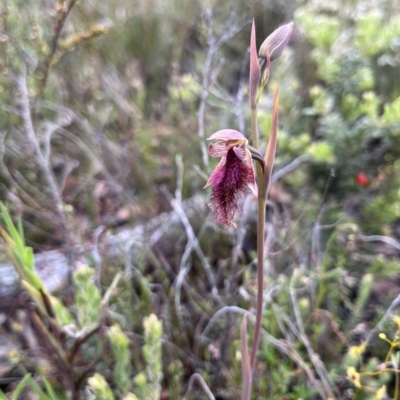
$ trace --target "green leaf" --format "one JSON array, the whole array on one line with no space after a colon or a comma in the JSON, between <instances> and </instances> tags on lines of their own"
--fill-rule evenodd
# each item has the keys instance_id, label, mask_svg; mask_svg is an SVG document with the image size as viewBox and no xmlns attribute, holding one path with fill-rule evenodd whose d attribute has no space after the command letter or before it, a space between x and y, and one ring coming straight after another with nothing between
<instances>
[{"instance_id":1,"label":"green leaf","mask_svg":"<svg viewBox=\"0 0 400 400\"><path fill-rule=\"evenodd\" d=\"M48 396L38 384L31 376L28 382L34 392L38 395L40 400L54 400L54 398Z\"/></svg>"},{"instance_id":2,"label":"green leaf","mask_svg":"<svg viewBox=\"0 0 400 400\"><path fill-rule=\"evenodd\" d=\"M31 378L31 374L26 374L22 380L19 383L16 388L14 392L11 400L18 400L18 398L23 389L26 387Z\"/></svg>"},{"instance_id":3,"label":"green leaf","mask_svg":"<svg viewBox=\"0 0 400 400\"><path fill-rule=\"evenodd\" d=\"M54 389L48 380L44 377L42 377L43 382L45 386L46 390L48 393L51 399L52 400L58 400L59 396L57 396L54 390Z\"/></svg>"}]
</instances>

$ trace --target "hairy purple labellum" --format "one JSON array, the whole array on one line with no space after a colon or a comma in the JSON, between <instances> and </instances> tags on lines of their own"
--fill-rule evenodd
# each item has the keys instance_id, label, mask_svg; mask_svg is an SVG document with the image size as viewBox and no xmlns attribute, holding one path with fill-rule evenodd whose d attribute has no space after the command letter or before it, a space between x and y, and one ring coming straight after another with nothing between
<instances>
[{"instance_id":1,"label":"hairy purple labellum","mask_svg":"<svg viewBox=\"0 0 400 400\"><path fill-rule=\"evenodd\" d=\"M223 224L230 228L235 226L234 220L242 213L243 198L245 194L252 192L257 196L257 191L253 166L250 152L246 149L247 139L240 132L232 130L221 130L212 135L208 140L221 139L217 142L209 145L209 155L216 157L221 157L221 161L211 175L205 187L212 186L211 201L209 205L211 211L215 222Z\"/></svg>"}]
</instances>

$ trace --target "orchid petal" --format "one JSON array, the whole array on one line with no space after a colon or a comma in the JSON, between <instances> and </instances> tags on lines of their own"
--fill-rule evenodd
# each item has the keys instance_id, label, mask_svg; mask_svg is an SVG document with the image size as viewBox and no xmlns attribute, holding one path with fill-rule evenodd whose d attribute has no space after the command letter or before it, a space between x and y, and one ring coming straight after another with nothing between
<instances>
[{"instance_id":1,"label":"orchid petal","mask_svg":"<svg viewBox=\"0 0 400 400\"><path fill-rule=\"evenodd\" d=\"M204 189L211 185L215 183L215 182L222 172L223 169L226 163L226 159L224 156L218 164L214 171L213 171L206 184L203 188Z\"/></svg>"},{"instance_id":2,"label":"orchid petal","mask_svg":"<svg viewBox=\"0 0 400 400\"><path fill-rule=\"evenodd\" d=\"M246 161L250 171L251 171L252 178L250 182L250 178L247 184L252 193L256 196L254 197L258 197L258 187L256 183L255 175L254 170L254 166L252 161L252 157L250 151L246 149Z\"/></svg>"},{"instance_id":3,"label":"orchid petal","mask_svg":"<svg viewBox=\"0 0 400 400\"><path fill-rule=\"evenodd\" d=\"M247 151L244 146L235 146L234 145L233 150L238 158L243 161L246 161L247 155Z\"/></svg>"},{"instance_id":4,"label":"orchid petal","mask_svg":"<svg viewBox=\"0 0 400 400\"><path fill-rule=\"evenodd\" d=\"M225 141L230 140L241 140L245 141L245 144L247 144L247 140L245 136L241 133L238 131L230 129L224 129L214 133L214 134L210 136L207 140L221 140Z\"/></svg>"},{"instance_id":5,"label":"orchid petal","mask_svg":"<svg viewBox=\"0 0 400 400\"><path fill-rule=\"evenodd\" d=\"M210 156L215 157L226 157L227 153L229 149L227 145L227 142L223 141L221 141L209 145L208 149Z\"/></svg>"},{"instance_id":6,"label":"orchid petal","mask_svg":"<svg viewBox=\"0 0 400 400\"><path fill-rule=\"evenodd\" d=\"M248 186L251 191L256 198L258 197L258 188L256 182L254 181L255 182L248 183Z\"/></svg>"}]
</instances>

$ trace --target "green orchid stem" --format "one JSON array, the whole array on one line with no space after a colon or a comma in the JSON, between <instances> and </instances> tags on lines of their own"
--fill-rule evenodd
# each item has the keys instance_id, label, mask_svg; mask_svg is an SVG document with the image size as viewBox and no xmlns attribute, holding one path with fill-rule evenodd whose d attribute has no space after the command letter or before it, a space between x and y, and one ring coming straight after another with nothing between
<instances>
[{"instance_id":1,"label":"green orchid stem","mask_svg":"<svg viewBox=\"0 0 400 400\"><path fill-rule=\"evenodd\" d=\"M257 234L257 296L256 315L256 319L251 356L250 361L253 373L254 373L257 358L257 354L260 340L260 335L262 319L263 305L264 272L264 239L265 221L266 199L264 195L262 195L263 191L263 175L260 167L257 164L257 181L259 193L258 202L258 211Z\"/></svg>"},{"instance_id":2,"label":"green orchid stem","mask_svg":"<svg viewBox=\"0 0 400 400\"><path fill-rule=\"evenodd\" d=\"M258 211L257 234L257 296L256 319L250 362L253 374L254 372L257 358L257 354L260 340L260 335L262 318L263 304L264 269L264 240L265 220L266 198L264 187L264 173L262 167L257 162L256 171L258 191ZM257 115L257 107L252 105L251 110L252 145L256 149L258 149Z\"/></svg>"},{"instance_id":3,"label":"green orchid stem","mask_svg":"<svg viewBox=\"0 0 400 400\"><path fill-rule=\"evenodd\" d=\"M252 106L251 109L251 121L252 141L252 147L258 150L258 145L257 118L257 110L256 106Z\"/></svg>"}]
</instances>

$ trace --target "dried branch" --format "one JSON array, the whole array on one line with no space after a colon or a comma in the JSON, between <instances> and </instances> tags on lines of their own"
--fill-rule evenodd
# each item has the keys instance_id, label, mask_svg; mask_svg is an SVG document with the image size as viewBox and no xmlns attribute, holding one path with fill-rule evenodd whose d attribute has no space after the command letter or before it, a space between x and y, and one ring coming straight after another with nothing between
<instances>
[{"instance_id":1,"label":"dried branch","mask_svg":"<svg viewBox=\"0 0 400 400\"><path fill-rule=\"evenodd\" d=\"M45 89L52 64L53 59L56 53L58 46L59 39L66 21L70 13L76 2L76 0L71 0L67 6L59 8L57 11L58 19L57 23L54 29L54 35L52 40L50 52L49 56L45 60L43 76L39 90L39 98Z\"/></svg>"},{"instance_id":2,"label":"dried branch","mask_svg":"<svg viewBox=\"0 0 400 400\"><path fill-rule=\"evenodd\" d=\"M192 391L194 383L196 380L198 382L204 391L208 396L210 400L215 400L215 398L203 378L199 373L194 373L190 378L188 388L185 395L183 399L184 400L188 399L188 394Z\"/></svg>"},{"instance_id":3,"label":"dried branch","mask_svg":"<svg viewBox=\"0 0 400 400\"><path fill-rule=\"evenodd\" d=\"M22 75L16 78L16 83L20 93L20 101L21 115L27 137L31 145L33 146L36 158L45 180L50 191L50 195L54 203L54 210L59 219L63 233L65 242L69 245L70 243L68 224L67 219L63 211L63 203L56 180L51 169L49 161L41 149L34 127L32 119L30 102L28 92L26 70Z\"/></svg>"}]
</instances>

